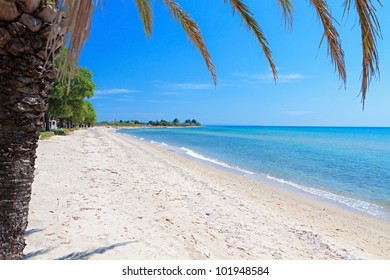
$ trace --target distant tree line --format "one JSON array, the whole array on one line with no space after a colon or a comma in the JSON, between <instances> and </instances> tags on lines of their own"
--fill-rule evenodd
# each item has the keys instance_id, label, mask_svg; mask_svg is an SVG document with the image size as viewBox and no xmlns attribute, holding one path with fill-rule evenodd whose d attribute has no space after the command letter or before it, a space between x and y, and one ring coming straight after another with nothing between
<instances>
[{"instance_id":1,"label":"distant tree line","mask_svg":"<svg viewBox=\"0 0 390 280\"><path fill-rule=\"evenodd\" d=\"M201 126L201 123L194 119L188 119L183 122L182 122L177 118L176 117L173 121L159 120L153 121L151 120L147 122L141 122L137 120L125 120L127 121L122 120L116 121L118 120L114 120L110 122L106 121L103 121L96 124L98 125L108 125L124 127L138 127L142 126L159 127L188 127Z\"/></svg>"}]
</instances>

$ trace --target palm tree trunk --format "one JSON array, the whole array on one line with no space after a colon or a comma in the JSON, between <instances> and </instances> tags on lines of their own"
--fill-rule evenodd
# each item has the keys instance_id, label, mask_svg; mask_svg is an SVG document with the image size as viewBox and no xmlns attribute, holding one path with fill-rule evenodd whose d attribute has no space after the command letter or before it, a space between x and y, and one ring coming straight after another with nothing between
<instances>
[{"instance_id":1,"label":"palm tree trunk","mask_svg":"<svg viewBox=\"0 0 390 280\"><path fill-rule=\"evenodd\" d=\"M39 136L39 130L44 120L44 113L47 109L48 93L51 88L51 83L55 75L54 71L50 63L45 65L47 58L45 47L48 39L54 17L58 11L53 8L44 6L43 1L37 0L22 0L18 1L0 0L0 259L22 259L25 245L24 232L27 226L27 221L36 154L37 143Z\"/></svg>"}]
</instances>

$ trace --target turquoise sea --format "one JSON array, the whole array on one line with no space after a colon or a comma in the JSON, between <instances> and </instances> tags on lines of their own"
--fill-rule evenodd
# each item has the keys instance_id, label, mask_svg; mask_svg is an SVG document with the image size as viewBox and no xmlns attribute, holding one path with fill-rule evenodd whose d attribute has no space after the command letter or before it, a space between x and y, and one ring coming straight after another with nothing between
<instances>
[{"instance_id":1,"label":"turquoise sea","mask_svg":"<svg viewBox=\"0 0 390 280\"><path fill-rule=\"evenodd\" d=\"M383 219L390 220L390 128L312 127L269 127L247 126L209 126L199 128L177 129L122 129L117 131L145 141L161 145L180 154L259 180L268 184L310 194L333 203L351 208Z\"/></svg>"}]
</instances>

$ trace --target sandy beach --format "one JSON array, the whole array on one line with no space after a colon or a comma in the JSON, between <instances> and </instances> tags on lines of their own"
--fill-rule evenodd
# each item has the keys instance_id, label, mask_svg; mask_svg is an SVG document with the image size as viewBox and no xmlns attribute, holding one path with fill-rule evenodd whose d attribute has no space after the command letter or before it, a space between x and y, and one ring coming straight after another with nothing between
<instances>
[{"instance_id":1,"label":"sandy beach","mask_svg":"<svg viewBox=\"0 0 390 280\"><path fill-rule=\"evenodd\" d=\"M93 128L78 131L68 136L57 136L39 142L37 165L29 216L29 225L26 234L25 259L112 259L116 260L149 259L166 260L181 259L390 259L390 223L339 208L280 189L267 186L248 178L223 171L183 157L161 147L118 134L109 128Z\"/></svg>"}]
</instances>

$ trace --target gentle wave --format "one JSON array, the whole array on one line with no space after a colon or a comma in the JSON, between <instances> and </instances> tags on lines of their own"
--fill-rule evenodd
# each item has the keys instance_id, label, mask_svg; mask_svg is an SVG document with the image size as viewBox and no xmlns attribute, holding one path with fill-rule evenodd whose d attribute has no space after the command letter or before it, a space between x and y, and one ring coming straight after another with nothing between
<instances>
[{"instance_id":1,"label":"gentle wave","mask_svg":"<svg viewBox=\"0 0 390 280\"><path fill-rule=\"evenodd\" d=\"M282 184L286 186L293 187L316 196L320 197L343 204L354 209L367 213L374 216L381 217L385 217L389 215L384 208L378 205L364 201L356 199L343 196L318 189L302 185L279 178L274 177L269 175L265 175L268 180L275 181ZM255 175L255 173L249 171L241 168L237 166L233 166L226 163L222 161L212 158L207 157L192 150L181 146L180 150L184 151L186 155L205 161L210 162L214 164L250 175Z\"/></svg>"},{"instance_id":2,"label":"gentle wave","mask_svg":"<svg viewBox=\"0 0 390 280\"><path fill-rule=\"evenodd\" d=\"M217 160L218 159L209 158L194 151L190 149L183 147L181 147L180 150L184 151L186 154L192 157L203 160L203 161L207 161L217 165L222 166L229 169L234 169L234 170L242 172L246 174L253 175L254 173L247 170L241 168L237 166L232 166L224 162Z\"/></svg>"},{"instance_id":3,"label":"gentle wave","mask_svg":"<svg viewBox=\"0 0 390 280\"><path fill-rule=\"evenodd\" d=\"M203 155L185 147L170 146L164 142L158 142L151 140L148 142L171 149L179 153L183 153L188 156L220 166L232 171L239 172L252 178L262 180L261 178L265 179L272 185L273 182L289 188L292 187L321 198L336 202L341 204L374 216L390 220L390 213L382 206L358 199L352 198L307 186L302 185L266 174L250 172L238 166L234 166L220 160ZM144 138L133 136L133 138L145 141Z\"/></svg>"},{"instance_id":4,"label":"gentle wave","mask_svg":"<svg viewBox=\"0 0 390 280\"><path fill-rule=\"evenodd\" d=\"M285 180L268 175L266 175L266 178L288 186L293 187L314 195L317 196L346 205L354 209L379 217L384 217L389 216L384 207L364 201L356 199L343 196L325 191L318 189L306 186L300 185L296 183Z\"/></svg>"},{"instance_id":5,"label":"gentle wave","mask_svg":"<svg viewBox=\"0 0 390 280\"><path fill-rule=\"evenodd\" d=\"M217 165L222 166L226 168L231 169L250 175L254 175L255 173L249 171L241 168L237 166L232 166L224 162L217 160L218 159L209 158L194 151L190 149L183 147L182 146L179 150L183 151L189 156L205 161L210 162ZM164 142L157 142L153 140L148 141L153 144L156 144L160 146L169 147L169 145ZM139 140L144 140L144 138L140 138L136 136L132 137ZM177 148L172 146L172 147L175 151Z\"/></svg>"}]
</instances>

